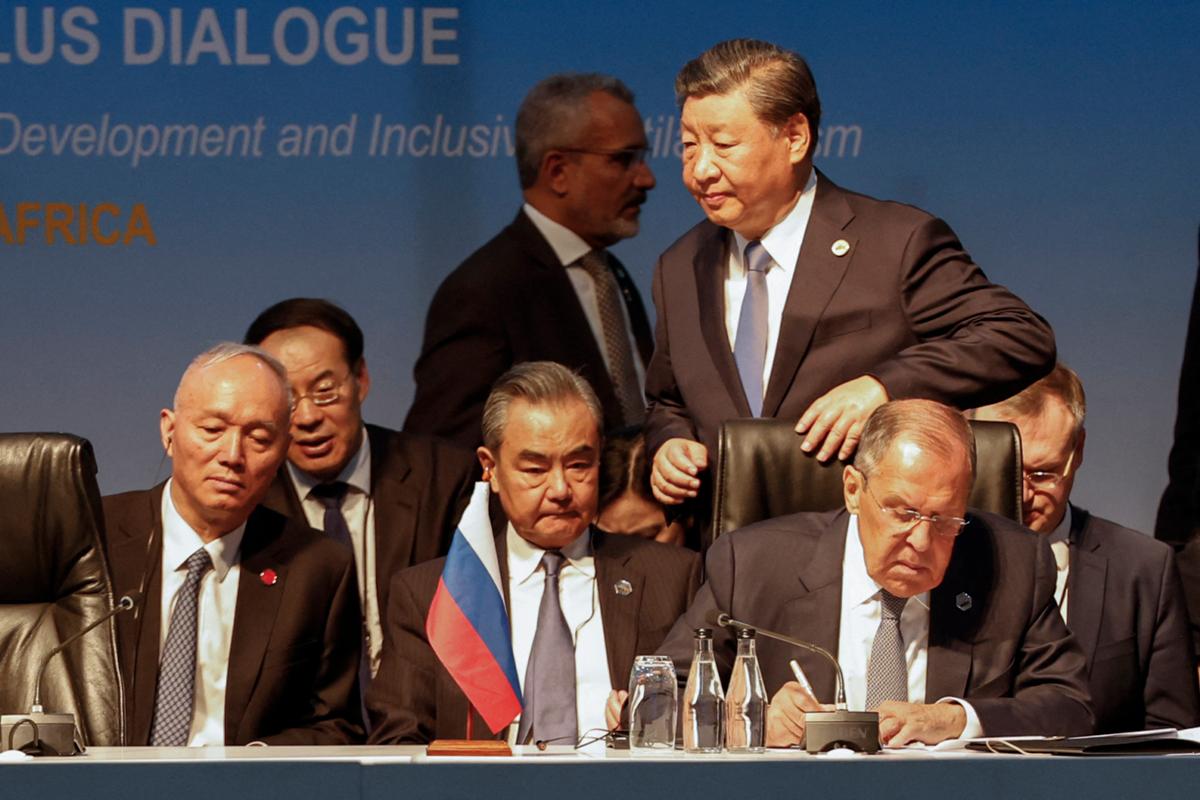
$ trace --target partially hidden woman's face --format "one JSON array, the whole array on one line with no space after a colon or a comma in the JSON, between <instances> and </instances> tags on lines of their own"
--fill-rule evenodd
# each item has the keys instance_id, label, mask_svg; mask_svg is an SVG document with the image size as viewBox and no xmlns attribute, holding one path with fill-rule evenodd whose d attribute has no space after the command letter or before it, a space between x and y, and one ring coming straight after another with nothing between
<instances>
[{"instance_id":1,"label":"partially hidden woman's face","mask_svg":"<svg viewBox=\"0 0 1200 800\"><path fill-rule=\"evenodd\" d=\"M664 543L680 546L684 544L685 532L683 524L678 521L668 524L664 511L661 505L636 494L631 490L627 490L601 510L597 520L597 526L603 530L613 534L634 535Z\"/></svg>"}]
</instances>

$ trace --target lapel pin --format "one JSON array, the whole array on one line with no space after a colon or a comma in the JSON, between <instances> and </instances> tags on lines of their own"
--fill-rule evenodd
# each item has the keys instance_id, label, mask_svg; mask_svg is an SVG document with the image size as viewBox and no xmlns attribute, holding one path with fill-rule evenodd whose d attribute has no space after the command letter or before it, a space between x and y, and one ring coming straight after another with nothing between
<instances>
[{"instance_id":1,"label":"lapel pin","mask_svg":"<svg viewBox=\"0 0 1200 800\"><path fill-rule=\"evenodd\" d=\"M970 595L964 591L955 596L955 604L958 610L965 612L972 608L973 601Z\"/></svg>"},{"instance_id":2,"label":"lapel pin","mask_svg":"<svg viewBox=\"0 0 1200 800\"><path fill-rule=\"evenodd\" d=\"M272 586L276 584L278 580L278 575L273 569L268 568L260 572L259 575L260 581L266 586Z\"/></svg>"},{"instance_id":3,"label":"lapel pin","mask_svg":"<svg viewBox=\"0 0 1200 800\"><path fill-rule=\"evenodd\" d=\"M840 257L846 255L850 249L850 245L848 241L844 239L836 240L831 247L831 251L835 256Z\"/></svg>"},{"instance_id":4,"label":"lapel pin","mask_svg":"<svg viewBox=\"0 0 1200 800\"><path fill-rule=\"evenodd\" d=\"M632 594L632 586L628 580L622 579L615 583L613 588L616 594L620 596L626 596Z\"/></svg>"}]
</instances>

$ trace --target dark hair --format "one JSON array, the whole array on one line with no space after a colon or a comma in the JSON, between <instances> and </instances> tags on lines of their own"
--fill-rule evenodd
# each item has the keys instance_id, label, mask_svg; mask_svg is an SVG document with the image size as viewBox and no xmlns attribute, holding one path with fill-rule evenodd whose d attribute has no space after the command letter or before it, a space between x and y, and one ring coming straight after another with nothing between
<instances>
[{"instance_id":1,"label":"dark hair","mask_svg":"<svg viewBox=\"0 0 1200 800\"><path fill-rule=\"evenodd\" d=\"M646 453L643 429L639 425L620 429L607 435L600 465L598 509L603 509L629 490L649 502L658 503L650 491L650 462Z\"/></svg>"},{"instance_id":2,"label":"dark hair","mask_svg":"<svg viewBox=\"0 0 1200 800\"><path fill-rule=\"evenodd\" d=\"M583 403L593 418L597 431L603 436L603 410L591 386L585 378L562 364L549 361L535 361L516 364L503 374L494 384L485 403L481 423L484 444L495 455L499 450L507 426L510 407L515 400L522 399L535 406L577 399Z\"/></svg>"},{"instance_id":3,"label":"dark hair","mask_svg":"<svg viewBox=\"0 0 1200 800\"><path fill-rule=\"evenodd\" d=\"M678 74L675 83L676 99L681 107L686 99L728 94L741 88L758 119L769 126L781 126L796 113L803 113L809 123L812 144L809 153L815 153L821 114L820 102L814 78L808 65L799 54L765 41L749 39L733 39L718 43L685 65Z\"/></svg>"},{"instance_id":4,"label":"dark hair","mask_svg":"<svg viewBox=\"0 0 1200 800\"><path fill-rule=\"evenodd\" d=\"M259 314L246 331L244 339L245 344L258 345L269 336L278 331L307 326L318 328L332 334L342 342L347 365L353 370L357 369L363 357L364 343L362 331L348 312L328 300L313 298L291 298L275 304Z\"/></svg>"},{"instance_id":5,"label":"dark hair","mask_svg":"<svg viewBox=\"0 0 1200 800\"><path fill-rule=\"evenodd\" d=\"M528 189L536 183L546 152L556 148L582 146L584 133L592 123L588 99L595 92L604 92L630 105L634 104L634 95L623 82L614 77L596 73L561 73L544 78L530 90L520 105L515 122L515 152L521 189Z\"/></svg>"}]
</instances>

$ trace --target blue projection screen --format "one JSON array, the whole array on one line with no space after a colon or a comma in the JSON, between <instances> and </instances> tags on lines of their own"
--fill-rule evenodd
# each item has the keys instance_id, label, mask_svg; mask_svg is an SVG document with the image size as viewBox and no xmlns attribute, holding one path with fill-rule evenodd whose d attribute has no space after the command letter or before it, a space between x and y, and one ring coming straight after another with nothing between
<instances>
[{"instance_id":1,"label":"blue projection screen","mask_svg":"<svg viewBox=\"0 0 1200 800\"><path fill-rule=\"evenodd\" d=\"M1092 510L1147 531L1165 483L1179 365L1196 267L1196 228L1200 215L1200 5L1193 3L723 3L383 2L346 5L312 2L4 2L0 2L0 326L2 430L68 430L93 440L105 492L145 487L166 475L156 422L189 358L215 341L239 338L258 311L285 296L323 295L346 307L363 326L374 384L365 409L370 420L399 428L407 411L427 304L440 281L458 262L510 220L521 202L512 157L514 111L529 86L552 71L603 71L622 77L638 95L658 184L644 209L641 235L615 248L647 295L655 257L701 215L680 184L672 78L683 63L720 39L741 35L770 39L804 53L816 74L825 110L817 163L831 179L854 190L916 204L948 220L992 280L1010 286L1055 325L1061 356L1083 376L1090 400L1087 455L1075 496Z\"/></svg>"}]
</instances>

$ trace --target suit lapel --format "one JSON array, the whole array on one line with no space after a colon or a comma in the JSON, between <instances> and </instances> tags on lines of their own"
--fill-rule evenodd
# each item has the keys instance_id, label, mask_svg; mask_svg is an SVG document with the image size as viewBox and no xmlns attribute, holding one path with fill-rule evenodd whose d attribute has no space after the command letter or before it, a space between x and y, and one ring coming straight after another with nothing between
<instances>
[{"instance_id":1,"label":"suit lapel","mask_svg":"<svg viewBox=\"0 0 1200 800\"><path fill-rule=\"evenodd\" d=\"M964 697L972 666L974 639L992 598L988 588L995 585L995 558L991 548L991 537L984 528L987 524L983 519L967 516L972 522L957 540L943 581L930 592L929 624L925 694L926 702L934 702L943 697Z\"/></svg>"},{"instance_id":2,"label":"suit lapel","mask_svg":"<svg viewBox=\"0 0 1200 800\"><path fill-rule=\"evenodd\" d=\"M129 635L122 638L121 659L130 666L129 703L127 745L148 745L156 694L161 631L162 494L165 483L145 493L145 505L135 509L135 513L122 523L118 536L109 535L113 543L110 557L124 575L140 577L129 584L131 589L144 582L144 593L131 619L118 618L118 624L126 623Z\"/></svg>"},{"instance_id":3,"label":"suit lapel","mask_svg":"<svg viewBox=\"0 0 1200 800\"><path fill-rule=\"evenodd\" d=\"M234 625L231 639L225 698L225 729L227 742L236 740L243 714L256 684L265 652L270 641L288 578L288 541L281 534L284 521L257 508L248 521L241 547L239 580ZM269 568L276 576L273 582L261 574Z\"/></svg>"},{"instance_id":4,"label":"suit lapel","mask_svg":"<svg viewBox=\"0 0 1200 800\"><path fill-rule=\"evenodd\" d=\"M596 575L596 590L598 594L611 682L614 688L624 687L627 683L636 653L638 641L638 618L644 591L645 576L631 568L628 554L614 555L606 551L605 544L608 535L593 529L592 537ZM630 591L624 592L626 582ZM616 591L619 584L622 592Z\"/></svg>"},{"instance_id":5,"label":"suit lapel","mask_svg":"<svg viewBox=\"0 0 1200 800\"><path fill-rule=\"evenodd\" d=\"M812 209L786 301L772 368L763 403L763 417L772 417L776 415L808 349L817 323L842 280L850 263L855 256L856 239L845 234L844 229L855 216L837 187L820 174ZM850 246L849 253L839 257L830 249L838 239L847 241Z\"/></svg>"},{"instance_id":6,"label":"suit lapel","mask_svg":"<svg viewBox=\"0 0 1200 800\"><path fill-rule=\"evenodd\" d=\"M733 235L726 229L711 225L706 228L706 239L698 244L693 266L699 308L698 323L715 368L726 388L729 397L736 410L736 416L750 416L750 410L729 342L724 322L726 313L724 285L728 270L729 244Z\"/></svg>"},{"instance_id":7,"label":"suit lapel","mask_svg":"<svg viewBox=\"0 0 1200 800\"><path fill-rule=\"evenodd\" d=\"M842 574L842 568L849 515L843 512L837 515L818 541L810 559L800 572L794 596L783 603L783 633L822 646L837 657L840 626ZM836 678L832 667L821 655L795 650L795 656L812 683L819 700L834 701Z\"/></svg>"},{"instance_id":8,"label":"suit lapel","mask_svg":"<svg viewBox=\"0 0 1200 800\"><path fill-rule=\"evenodd\" d=\"M1070 561L1067 590L1068 626L1087 656L1089 672L1095 654L1105 601L1107 559L1099 549L1099 543L1087 535L1090 516L1087 511L1071 506L1072 521L1070 536Z\"/></svg>"},{"instance_id":9,"label":"suit lapel","mask_svg":"<svg viewBox=\"0 0 1200 800\"><path fill-rule=\"evenodd\" d=\"M564 265L560 263L553 249L522 209L510 228L532 261L528 289L529 297L536 297L541 305L558 311L553 316L555 328L551 331L544 331L545 335L554 337L555 342L564 343L562 347L554 346L554 350L568 350L572 357L581 357L581 371L595 391L606 414L606 427L617 427L620 423L619 412L620 404L605 364L604 357Z\"/></svg>"},{"instance_id":10,"label":"suit lapel","mask_svg":"<svg viewBox=\"0 0 1200 800\"><path fill-rule=\"evenodd\" d=\"M417 531L412 525L403 525L398 521L405 517L403 510L407 508L417 509L421 500L418 495L405 484L411 472L411 465L401 458L400 453L388 446L386 432L367 425L368 439L371 456L371 502L374 514L376 590L381 613L386 613L387 590L392 576L391 570L398 564L411 565ZM414 512L407 519L417 519Z\"/></svg>"}]
</instances>

